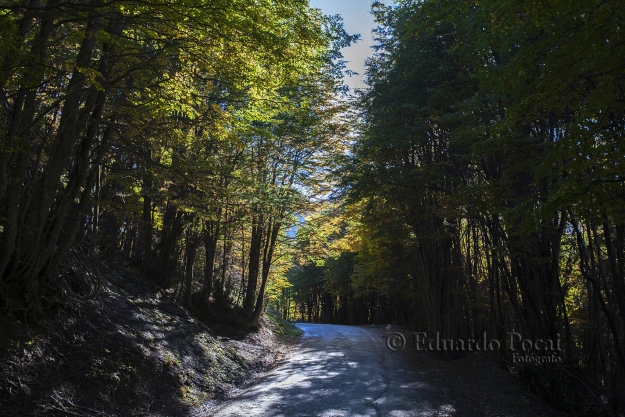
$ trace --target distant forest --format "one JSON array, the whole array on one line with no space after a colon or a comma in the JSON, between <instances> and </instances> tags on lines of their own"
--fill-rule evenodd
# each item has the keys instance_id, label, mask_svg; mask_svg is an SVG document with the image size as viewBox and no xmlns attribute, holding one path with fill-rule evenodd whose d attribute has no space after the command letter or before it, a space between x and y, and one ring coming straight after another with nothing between
<instances>
[{"instance_id":1,"label":"distant forest","mask_svg":"<svg viewBox=\"0 0 625 417\"><path fill-rule=\"evenodd\" d=\"M72 299L96 297L100 286L99 265L119 263L139 269L169 297L200 316L257 330L263 309L270 304L289 319L346 324L398 324L451 339L474 338L484 333L504 343L512 330L529 339L561 339L563 362L552 366L510 366L520 379L554 406L573 415L622 415L625 405L625 11L620 1L400 0L390 7L375 1L371 7L377 21L375 53L367 62L367 88L350 95L342 81L345 66L339 50L359 39L345 32L339 16L326 16L303 0L122 0L4 0L0 8L0 314L33 321Z\"/></svg>"}]
</instances>

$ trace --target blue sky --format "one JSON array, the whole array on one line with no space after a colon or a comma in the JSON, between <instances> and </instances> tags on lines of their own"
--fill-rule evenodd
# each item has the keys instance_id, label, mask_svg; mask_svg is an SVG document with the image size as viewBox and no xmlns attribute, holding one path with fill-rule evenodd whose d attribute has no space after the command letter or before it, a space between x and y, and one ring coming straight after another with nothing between
<instances>
[{"instance_id":1,"label":"blue sky","mask_svg":"<svg viewBox=\"0 0 625 417\"><path fill-rule=\"evenodd\" d=\"M333 15L340 14L343 19L344 27L348 33L353 34L357 33L361 35L361 40L356 44L342 50L344 56L346 61L350 61L347 65L347 69L357 72L360 75L355 75L351 77L346 77L345 81L349 86L351 90L364 87L364 62L365 58L371 55L372 51L370 47L373 43L371 35L371 30L376 26L370 13L371 5L374 0L310 0L310 6L321 9L325 15ZM383 3L391 3L389 0Z\"/></svg>"}]
</instances>

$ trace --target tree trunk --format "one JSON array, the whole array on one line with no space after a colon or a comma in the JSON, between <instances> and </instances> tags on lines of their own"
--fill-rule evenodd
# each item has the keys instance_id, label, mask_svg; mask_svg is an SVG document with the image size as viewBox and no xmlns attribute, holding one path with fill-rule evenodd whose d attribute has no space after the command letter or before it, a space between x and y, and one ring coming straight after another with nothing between
<instances>
[{"instance_id":1,"label":"tree trunk","mask_svg":"<svg viewBox=\"0 0 625 417\"><path fill-rule=\"evenodd\" d=\"M277 238L281 227L280 223L269 222L268 231L269 239L268 237L263 256L261 284L257 298L253 314L250 318L250 322L254 328L258 327L259 320L262 312L264 300L264 295L272 261Z\"/></svg>"}]
</instances>

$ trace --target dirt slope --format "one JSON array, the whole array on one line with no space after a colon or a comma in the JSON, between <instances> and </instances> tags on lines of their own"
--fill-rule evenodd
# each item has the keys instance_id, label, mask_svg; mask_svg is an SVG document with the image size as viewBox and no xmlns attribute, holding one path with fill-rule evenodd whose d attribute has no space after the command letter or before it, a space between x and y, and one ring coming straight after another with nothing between
<instances>
[{"instance_id":1,"label":"dirt slope","mask_svg":"<svg viewBox=\"0 0 625 417\"><path fill-rule=\"evenodd\" d=\"M267 329L247 335L230 329L227 337L215 334L207 327L192 317L144 278L128 269L117 268L106 271L102 291L96 299L86 302L73 301L36 326L29 326L6 317L0 317L0 416L66 416L173 416L205 414L243 385L274 364L287 350L290 344Z\"/></svg>"}]
</instances>

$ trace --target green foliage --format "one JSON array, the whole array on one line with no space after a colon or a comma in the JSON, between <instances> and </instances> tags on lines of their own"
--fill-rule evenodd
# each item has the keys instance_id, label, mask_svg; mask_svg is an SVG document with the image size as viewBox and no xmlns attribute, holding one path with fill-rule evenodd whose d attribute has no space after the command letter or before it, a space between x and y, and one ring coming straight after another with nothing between
<instances>
[{"instance_id":1,"label":"green foliage","mask_svg":"<svg viewBox=\"0 0 625 417\"><path fill-rule=\"evenodd\" d=\"M368 61L367 80L370 87L359 96L360 134L343 169L343 185L361 227L350 230L361 243L349 286L362 299L393 297L394 317L419 330L438 331L449 337L471 337L485 330L501 338L512 329L534 337L552 337L558 333L565 338L565 370L551 370L535 380L550 386L568 386L544 397L560 407L577 404L589 413L622 411L625 397L625 314L622 261L625 235L623 203L623 138L625 114L625 50L621 47L623 10L618 1L552 2L405 0L388 7L377 1L372 7L378 23L376 54ZM601 366L597 354L615 358L608 369ZM608 407L599 399L602 394L610 398ZM370 306L371 315L385 304Z\"/></svg>"},{"instance_id":2,"label":"green foliage","mask_svg":"<svg viewBox=\"0 0 625 417\"><path fill-rule=\"evenodd\" d=\"M177 286L177 296L189 307L198 281L193 272L203 269L203 299L207 302L240 299L243 292L260 312L267 283L280 281L269 277L278 238L294 214L306 211L310 199L327 192L329 179L324 166L340 150L340 137L345 131L339 116L346 106L335 100L343 92L340 49L358 38L344 32L339 18L324 16L305 1L226 0L191 2L136 1L94 4L80 1L69 4L34 5L16 0L0 5L0 86L3 92L0 159L0 298L8 312L41 313L42 300L61 301L67 294L69 275L64 259L74 244L108 255L120 254L139 262L145 271L165 286ZM255 239L253 249L245 244Z\"/></svg>"},{"instance_id":3,"label":"green foliage","mask_svg":"<svg viewBox=\"0 0 625 417\"><path fill-rule=\"evenodd\" d=\"M266 318L270 324L270 328L274 334L281 336L300 336L304 333L302 330L295 326L290 322L282 318L279 312L273 308L268 308L266 311Z\"/></svg>"}]
</instances>

